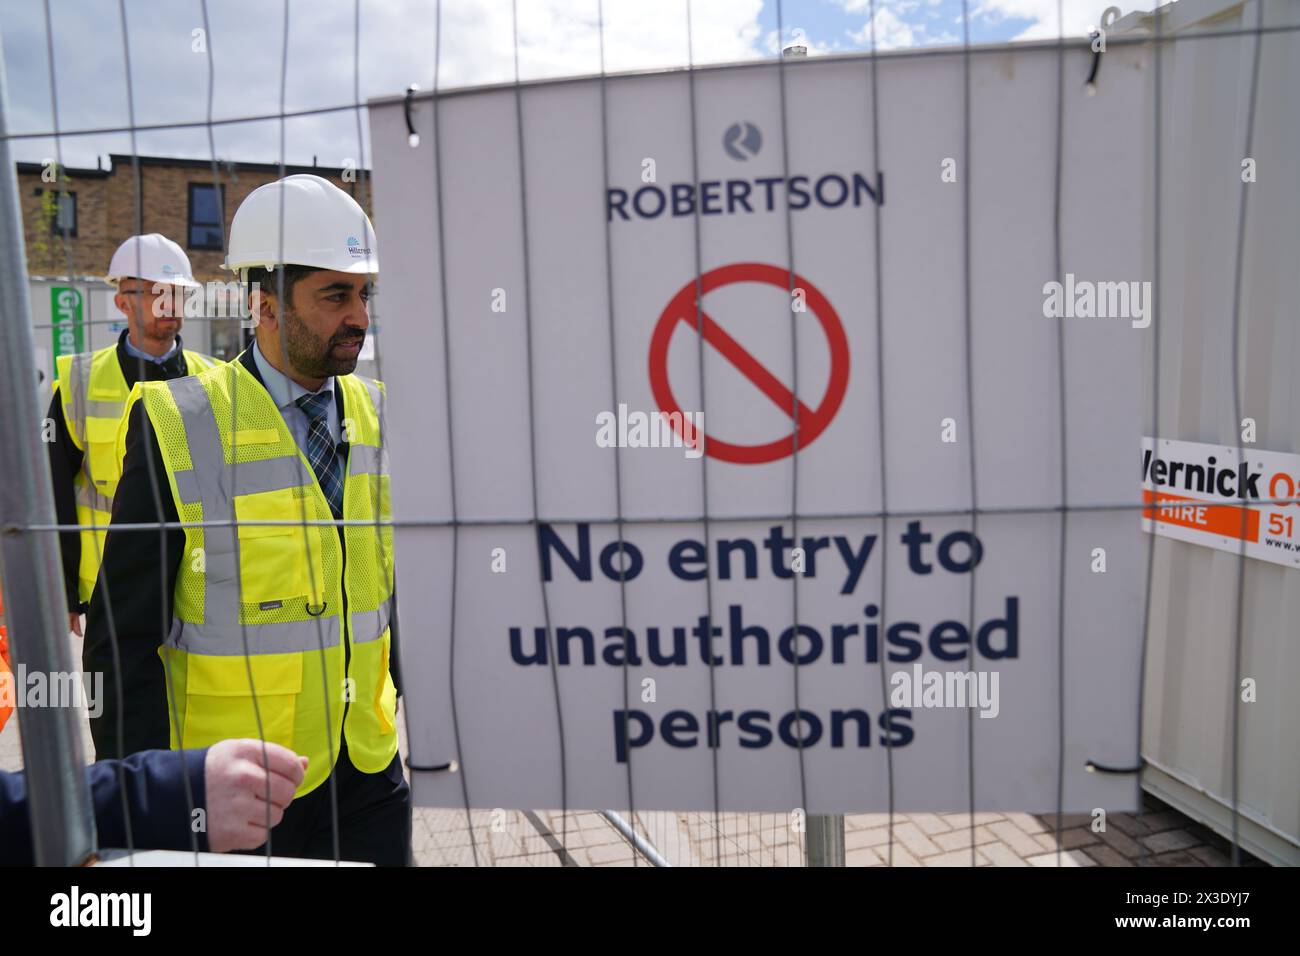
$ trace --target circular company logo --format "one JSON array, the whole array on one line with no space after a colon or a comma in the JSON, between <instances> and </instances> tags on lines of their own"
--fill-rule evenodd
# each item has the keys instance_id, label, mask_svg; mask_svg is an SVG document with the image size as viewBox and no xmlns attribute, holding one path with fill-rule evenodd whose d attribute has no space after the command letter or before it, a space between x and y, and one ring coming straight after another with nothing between
<instances>
[{"instance_id":1,"label":"circular company logo","mask_svg":"<svg viewBox=\"0 0 1300 956\"><path fill-rule=\"evenodd\" d=\"M726 130L723 140L724 150L735 160L745 161L757 155L762 145L762 137L758 128L753 124L747 121L734 123Z\"/></svg>"}]
</instances>

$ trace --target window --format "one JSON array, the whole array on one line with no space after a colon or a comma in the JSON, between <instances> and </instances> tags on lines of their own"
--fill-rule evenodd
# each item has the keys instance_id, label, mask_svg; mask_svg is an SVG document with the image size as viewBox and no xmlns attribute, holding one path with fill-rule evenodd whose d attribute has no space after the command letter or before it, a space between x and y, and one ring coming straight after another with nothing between
<instances>
[{"instance_id":1,"label":"window","mask_svg":"<svg viewBox=\"0 0 1300 956\"><path fill-rule=\"evenodd\" d=\"M57 235L72 237L77 237L77 216L76 193L68 191L55 192L57 207L56 216L51 220L52 231Z\"/></svg>"},{"instance_id":2,"label":"window","mask_svg":"<svg viewBox=\"0 0 1300 956\"><path fill-rule=\"evenodd\" d=\"M223 248L223 235L224 223L222 191L220 187L210 183L189 183L188 233L188 247L195 249L219 250Z\"/></svg>"}]
</instances>

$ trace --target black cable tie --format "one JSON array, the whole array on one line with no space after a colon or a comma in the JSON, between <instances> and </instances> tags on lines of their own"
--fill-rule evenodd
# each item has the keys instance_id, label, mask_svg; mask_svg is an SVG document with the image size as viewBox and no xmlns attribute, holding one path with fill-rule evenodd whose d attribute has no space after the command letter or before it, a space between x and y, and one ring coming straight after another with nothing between
<instances>
[{"instance_id":1,"label":"black cable tie","mask_svg":"<svg viewBox=\"0 0 1300 956\"><path fill-rule=\"evenodd\" d=\"M1086 81L1085 85L1090 95L1094 95L1096 91L1096 78L1100 67L1103 54L1102 50L1094 50L1094 54L1091 69ZM1101 35L1101 31L1094 29L1090 31L1090 38L1094 41Z\"/></svg>"},{"instance_id":2,"label":"black cable tie","mask_svg":"<svg viewBox=\"0 0 1300 956\"><path fill-rule=\"evenodd\" d=\"M424 765L413 763L409 756L405 759L405 764L408 769L418 772L454 772L457 768L457 762L453 760L445 763L433 765Z\"/></svg>"},{"instance_id":3,"label":"black cable tie","mask_svg":"<svg viewBox=\"0 0 1300 956\"><path fill-rule=\"evenodd\" d=\"M1085 765L1088 772L1093 772L1117 775L1124 775L1140 773L1144 769L1146 762L1144 758L1139 758L1139 763L1131 767L1113 767L1101 764L1091 760L1088 760Z\"/></svg>"},{"instance_id":4,"label":"black cable tie","mask_svg":"<svg viewBox=\"0 0 1300 956\"><path fill-rule=\"evenodd\" d=\"M407 86L404 103L404 111L405 119L408 130L408 144L413 148L419 147L420 139L419 135L415 128L412 117L412 106L414 93L419 92L419 85L414 83Z\"/></svg>"}]
</instances>

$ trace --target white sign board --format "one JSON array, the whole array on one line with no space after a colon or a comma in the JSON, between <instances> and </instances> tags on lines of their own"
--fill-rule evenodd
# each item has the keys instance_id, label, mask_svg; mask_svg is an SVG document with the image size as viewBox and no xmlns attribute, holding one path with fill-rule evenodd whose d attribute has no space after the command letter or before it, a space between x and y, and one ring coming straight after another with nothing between
<instances>
[{"instance_id":1,"label":"white sign board","mask_svg":"<svg viewBox=\"0 0 1300 956\"><path fill-rule=\"evenodd\" d=\"M1300 455L1258 450L1246 446L1243 457L1235 447L1144 437L1142 444L1142 483L1144 503L1155 506L1154 523L1148 510L1143 512L1142 530L1164 536L1295 568L1300 566Z\"/></svg>"},{"instance_id":2,"label":"white sign board","mask_svg":"<svg viewBox=\"0 0 1300 956\"><path fill-rule=\"evenodd\" d=\"M463 92L440 99L438 152L430 99L417 100L411 113L422 143L411 149L401 100L371 106L376 222L382 251L380 376L387 381L403 673L413 766L457 768L413 773L417 803L443 806L695 809L844 811L885 809L891 783L898 810L965 810L971 759L977 808L1054 809L1060 771L1067 811L1132 808L1133 777L1086 773L1085 763L1134 764L1144 558L1130 461L1141 434L1144 327L1127 317L1046 318L1044 285L1054 279L1055 51L1029 50L972 59L972 156L963 157L961 57L883 59L879 66L879 178L872 167L870 70L865 60L807 60L787 68L783 124L779 67L772 64L707 71L679 73L608 78L605 128L598 79L522 87L523 180L513 87ZM1068 54L1063 224L1066 269L1077 282L1143 280L1144 52L1126 47L1110 52L1099 96L1084 96L1089 57ZM963 189L968 177L973 408L966 386ZM1063 427L1069 505L1088 509L1061 516ZM1065 334L1064 422L1057 346ZM972 529L971 445L980 514ZM660 413L683 413L672 431Z\"/></svg>"}]
</instances>

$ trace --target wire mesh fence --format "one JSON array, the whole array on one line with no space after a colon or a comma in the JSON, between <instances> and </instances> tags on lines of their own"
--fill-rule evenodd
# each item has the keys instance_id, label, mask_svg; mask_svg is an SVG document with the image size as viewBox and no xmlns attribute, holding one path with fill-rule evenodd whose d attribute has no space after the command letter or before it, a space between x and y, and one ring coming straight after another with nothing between
<instances>
[{"instance_id":1,"label":"wire mesh fence","mask_svg":"<svg viewBox=\"0 0 1300 956\"><path fill-rule=\"evenodd\" d=\"M1060 468L1059 506L1026 506L1022 509L987 504L980 494L975 440L968 441L964 452L971 507L950 513L965 519L972 535L982 519L1016 512L1059 516L1057 562L1059 599L1056 624L1058 741L1056 813L1037 818L1028 814L979 813L975 778L983 771L978 767L974 710L966 717L966 768L968 774L968 807L954 807L952 814L910 814L894 802L894 771L892 748L886 744L887 805L872 814L811 821L799 813L726 813L718 794L718 754L713 748L713 811L651 812L635 807L632 760L627 763L629 806L605 811L562 807L522 811L471 806L468 788L461 808L415 808L410 819L410 844L415 862L429 865L628 865L804 866L826 861L820 851L810 851L809 826L832 826L844 834L839 853L847 847L849 862L901 865L943 857L945 863L976 866L1010 862L1003 850L1019 859L1054 854L1058 866L1072 849L1070 832L1078 839L1086 824L1064 811L1066 643L1065 577L1071 543L1070 515L1091 510L1144 512L1155 521L1155 503L1072 504L1068 469ZM336 528L345 551L372 547L388 549L391 561L391 529L447 525L456 541L462 529L476 526L477 520L459 517L453 468L449 523L387 516L385 475L366 483L362 510L332 516L311 510L311 495L291 495L287 507L275 514L239 514L234 495L229 493L221 502L229 510L219 513L179 511L171 499L172 491L152 468L146 468L147 512L119 521L116 507L110 536L124 535L157 542L156 554L140 560L154 579L133 581L129 589L114 587L103 571L103 553L95 563L99 568L96 607L102 608L103 659L112 661L115 725L109 732L119 753L127 752L124 717L131 691L123 669L132 666L118 629L127 626L132 634L151 629L177 648L172 592L180 586L168 574L195 541L205 542L210 556L218 550L214 542L227 540L236 596L247 593L246 569L239 558L249 528L284 534L300 549L306 575L318 577L344 573L332 568L321 568L322 555L332 552L321 536ZM28 139L52 139L55 172L64 170L63 144L70 138L124 133L129 138L132 191L129 222L118 227L141 235L147 227L147 191L144 184L139 137L163 131L202 130L206 134L211 182L219 197L249 192L218 157L214 130L237 123L278 123L279 171L281 175L303 168L290 162L288 121L350 112L355 117L355 142L348 145L359 160L348 185L363 211L372 208L363 116L368 108L362 97L361 40L364 8L360 2L352 4L351 50L352 102L308 109L289 109L290 41L299 11L286 2L280 9L279 98L275 111L220 118L214 114L215 68L213 46L239 40L213 35L207 2L199 3L200 28L206 43L207 98L205 119L177 123L136 123L136 101L151 93L133 89L131 60L141 54L132 48L132 24L136 21L125 0L120 0L116 16L125 68L127 125L68 129L61 128L57 63L67 53L58 49L59 36L51 2L43 4L45 50L48 70L50 128L11 134L6 129L5 146ZM1162 52L1173 42L1240 42L1250 44L1244 62L1250 65L1251 81L1244 128L1243 156L1253 155L1258 134L1254 121L1264 37L1293 35L1300 25L1265 25L1265 5L1257 0L1246 8L1250 21L1235 29L1211 29L1168 36L1162 32L1162 15L1151 17L1152 34L1109 37L1109 43L1150 45L1155 60L1151 207L1154 283L1159 294L1162 230ZM1063 3L1057 0L1056 115L1041 120L1054 128L1055 233L1043 239L1052 244L1055 275L1063 275L1061 201L1069 146L1065 127L1066 51L1088 46L1092 39L1065 36ZM256 733L251 736L267 742L267 720L252 663L265 624L284 623L271 608L235 609L229 634L238 639L221 653L242 659ZM972 41L972 12L965 0L960 4L961 45L956 51L923 48L890 51L889 57L961 56L963 123L961 131L961 157L972 154L971 59L1023 48L1021 44L975 44ZM976 404L976 363L972 356L978 334L972 316L971 175L961 178L963 229L962 250L965 409L973 420ZM837 516L856 519L878 519L886 536L891 525L915 514L902 509L890 510L884 463L900 446L886 442L886 382L891 374L884 347L876 350L881 510ZM340 740L335 735L343 721L332 716L330 685L338 676L327 665L327 650L343 645L339 633L331 633L327 616L311 620L302 651L316 651L329 754L339 754ZM1242 384L1236 379L1241 364L1235 350L1241 339L1245 234L1249 191L1244 180L1238 203L1232 316L1233 421L1240 421ZM862 120L871 126L873 152L870 168L880 174L879 104L876 66L886 54L879 52L876 1L866 4L869 29L864 57L870 76L871 110ZM603 192L610 192L608 115L606 114L605 6L597 0L589 12L599 59ZM688 0L680 12L686 28L685 63L691 91L692 182L699 182L695 76L713 68L697 64L694 29L698 17ZM434 155L442 148L438 112L448 92L439 85L443 56L443 4L440 1L420 11L432 21ZM185 317L223 330L220 336L209 333L208 342L224 341L222 360L251 343L253 323L246 314L216 317L208 314ZM29 510L8 531L32 538L62 535L65 542L85 529L94 532L106 530L99 524L37 519ZM518 128L518 169L529 166L521 99L519 10L510 4L515 120ZM1242 547L1235 596L1233 687L1241 681L1243 616L1246 613L1244 527L1251 510L1241 507ZM1233 696L1231 745L1233 757L1231 858L1235 864L1244 861L1238 837L1240 698ZM788 521L797 540L800 526L799 403L793 403L793 479L789 512L749 517ZM875 337L885 341L883 288L891 280L882 265L882 220L874 203ZM609 220L605 223L606 285L612 394L619 395L618 367L613 352L617 333ZM331 819L329 847L321 856L337 861L350 858L340 840L340 796L335 775L326 777L327 800L322 804ZM1065 332L1057 331L1057 374L1060 448L1052 450L1063 462L1068 448ZM77 245L67 230L55 230L58 250L68 282L79 283L96 274L96 265L78 260ZM709 507L708 458L701 464L703 510L701 516L685 515L700 526L707 555L712 552L717 525L742 518L716 516ZM1160 422L1161 317L1157 310L1152 330L1150 421ZM227 441L227 458L219 464L228 488L240 489L258 458L240 455L233 442ZM701 210L693 210L696 324L703 327L700 315L706 244L701 231ZM1153 577L1157 572L1156 535L1151 535L1146 547L1142 659L1145 665ZM227 366L226 380L222 387L228 395L226 436L247 427L239 412L240 394L237 369ZM615 516L611 523L621 547L626 527L644 520L625 516L621 456L615 455ZM777 43L776 60L780 67L782 173L790 177L784 59ZM17 552L5 552L11 573L5 576L11 606L38 599L49 614L53 595L14 593L22 587L11 566ZM798 263L790 203L784 206L789 292L794 293ZM546 518L539 504L536 448L530 448L532 516L518 522L537 530ZM168 438L153 427L139 428L144 462L164 455ZM563 695L555 668L555 654L550 655L559 729L561 778L566 773ZM296 469L291 485L319 488L319 478L305 455L291 458ZM532 419L533 376L532 326L524 325L528 358L529 434L536 441L537 423ZM135 588L146 589L160 598L146 605L151 614L161 610L158 621L130 620L137 610ZM521 185L520 210L523 221L523 274L529 274L528 218L530 209L526 187ZM387 398L403 399L393 392L374 391L380 447L384 446ZM1145 801L1138 795L1132 826L1135 836L1158 833L1161 822L1143 823ZM970 633L977 623L977 574L969 574L966 625ZM799 341L792 315L789 342L795 373L790 392L799 396ZM441 163L437 163L439 255L454 238L444 236ZM162 654L169 701L186 694L171 669L172 655ZM553 625L546 580L539 580L547 644L553 644ZM378 381L385 381L383 336L376 336L371 370ZM369 323L376 330L384 328L384 303L380 295L369 300ZM802 807L809 803L804 747L796 748ZM788 36L786 11L778 0L772 9L778 41ZM714 619L714 574L704 575L702 587L709 619ZM286 275L282 268L269 276L276 301L286 301ZM1138 864L1147 863L1153 844L1144 839L1133 842L1132 854ZM628 592L632 585L620 576L620 612L625 631L628 623ZM795 575L791 586L794 627L801 623L799 575ZM168 712L172 740L185 738L181 715L174 707ZM1143 734L1141 702L1137 709L1133 752L1141 755ZM699 393L705 394L704 335L699 336ZM623 709L630 707L631 684L626 658L623 663ZM446 382L450 383L454 358L443 327ZM794 710L800 710L800 675L797 655L793 673ZM91 313L84 319L87 328L119 321ZM7 222L6 242L16 242L23 224ZM391 568L379 588L385 604L392 592ZM442 315L452 316L445 282L441 283ZM711 707L717 703L712 661L708 664ZM1097 770L1133 774L1136 788L1139 767L1107 768ZM286 231L281 220L277 262L282 262ZM877 669L882 698L886 695L886 668ZM149 376L143 358L137 361L136 379ZM272 820L269 784L265 803L266 823ZM276 851L274 838L260 850L268 857ZM197 863L200 844L196 831L191 847ZM367 235L368 220L357 221L358 234ZM1088 838L1098 846L1114 849L1109 840ZM231 251L223 233L220 251L223 258ZM429 692L425 687L405 688L406 695ZM10 349L17 338L11 338L13 322L4 334ZM1251 504L1288 503L1289 499L1265 499ZM439 259L438 276L446 276L446 259ZM302 682L317 680L317 673L302 673ZM35 328L56 328L60 323L34 323ZM532 314L525 283L525 315ZM102 546L102 536L81 539ZM420 625L405 619L408 634ZM449 608L454 634L457 609ZM193 794L186 794L191 813L195 809ZM889 590L882 570L881 594ZM127 825L128 851L135 845ZM445 403L453 402L449 383ZM85 421L89 410L83 408L79 417ZM474 687L461 687L463 693L474 693ZM944 512L917 512L930 517ZM66 180L54 185L66 191ZM1245 446L1238 444L1239 461Z\"/></svg>"}]
</instances>

